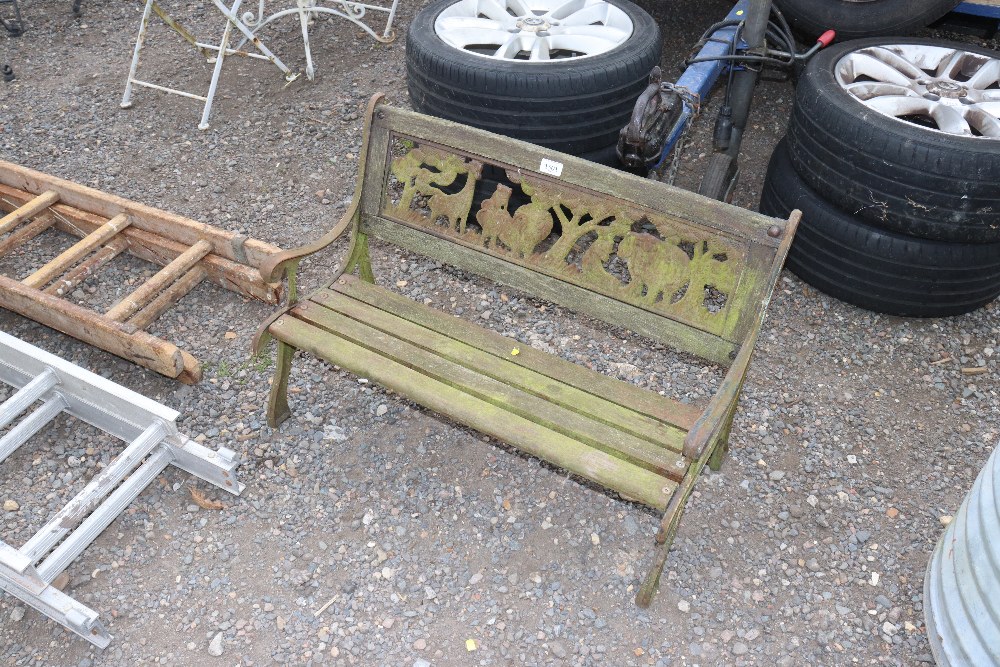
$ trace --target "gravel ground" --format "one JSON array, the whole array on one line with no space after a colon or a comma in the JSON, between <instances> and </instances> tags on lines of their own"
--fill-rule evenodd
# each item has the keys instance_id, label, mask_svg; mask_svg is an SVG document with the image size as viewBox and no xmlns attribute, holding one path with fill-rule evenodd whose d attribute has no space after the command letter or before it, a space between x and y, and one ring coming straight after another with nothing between
<instances>
[{"instance_id":1,"label":"gravel ground","mask_svg":"<svg viewBox=\"0 0 1000 667\"><path fill-rule=\"evenodd\" d=\"M214 447L227 446L243 454L244 496L231 499L171 468L69 568L68 592L101 613L116 639L101 653L7 596L0 598L0 665L243 664L426 665L911 665L930 661L921 605L924 567L946 517L954 512L1000 434L997 392L998 307L994 304L965 317L923 321L878 316L828 298L787 273L783 275L737 413L730 456L719 474L706 473L689 504L658 595L649 611L637 610L631 598L650 561L657 517L312 358L296 358L291 390L294 415L277 433L265 427L264 406L271 366L248 358L249 337L270 308L203 284L158 323L153 332L181 344L206 364L204 382L184 387L7 312L0 312L0 328L180 410L184 432ZM266 63L233 61L224 75L210 131L198 132L196 103L141 90L131 111L118 108L140 10L139 3L85 3L86 17L73 21L68 2L23 2L30 33L1 43L19 78L0 87L0 157L282 245L292 246L329 228L353 192L362 103L376 89L405 106L404 44L379 45L340 24L313 30L319 77L287 86ZM684 400L697 401L710 394L720 374L636 338L388 247L374 247L379 281L477 320L533 345ZM118 444L69 418L53 424L0 469L0 500L7 502L0 539L18 545L117 451ZM755 207L767 157L783 131L793 94L789 82L763 85L747 146L737 204ZM648 5L665 27L669 72L705 26L726 14L728 2L706 0L685 15L673 4ZM173 38L156 28L143 64L161 82L202 87L209 71L192 52L166 47ZM72 299L96 305L112 301L152 268L138 261L120 261L102 283L86 283ZM67 244L52 232L0 267L20 277ZM704 163L709 118L702 120L685 153L677 183L693 186ZM343 245L303 264L306 289L316 285L339 259ZM197 27L215 27L205 2L163 3ZM277 27L271 45L297 64L296 23ZM193 503L189 486L227 503L222 511L203 510ZM404 1L398 23L401 33L417 7ZM962 375L971 366L986 367L985 375Z\"/></svg>"}]
</instances>

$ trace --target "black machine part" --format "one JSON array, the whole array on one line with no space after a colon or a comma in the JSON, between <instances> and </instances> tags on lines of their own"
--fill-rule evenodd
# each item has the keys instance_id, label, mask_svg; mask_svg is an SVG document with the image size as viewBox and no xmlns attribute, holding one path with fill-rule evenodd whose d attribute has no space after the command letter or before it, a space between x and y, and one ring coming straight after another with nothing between
<instances>
[{"instance_id":1,"label":"black machine part","mask_svg":"<svg viewBox=\"0 0 1000 667\"><path fill-rule=\"evenodd\" d=\"M18 37L24 33L24 26L19 7L18 0L0 0L0 24L6 31L9 37ZM8 16L5 18L2 9L4 5L11 5L13 16Z\"/></svg>"},{"instance_id":2,"label":"black machine part","mask_svg":"<svg viewBox=\"0 0 1000 667\"><path fill-rule=\"evenodd\" d=\"M677 91L663 84L661 69L657 66L651 71L648 84L637 100L629 123L621 130L617 147L618 158L629 169L638 170L652 167L658 162L669 134L683 109L683 101Z\"/></svg>"}]
</instances>

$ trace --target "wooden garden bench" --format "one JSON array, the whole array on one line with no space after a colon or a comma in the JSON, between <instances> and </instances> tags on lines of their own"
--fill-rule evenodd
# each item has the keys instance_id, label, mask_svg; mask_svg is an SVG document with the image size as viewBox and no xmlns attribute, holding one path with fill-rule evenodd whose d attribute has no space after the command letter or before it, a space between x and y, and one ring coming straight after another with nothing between
<instances>
[{"instance_id":1,"label":"wooden garden bench","mask_svg":"<svg viewBox=\"0 0 1000 667\"><path fill-rule=\"evenodd\" d=\"M382 104L377 94L368 107L354 200L340 222L318 242L271 257L260 269L266 284L289 276L289 305L263 324L255 342L255 352L272 336L278 343L277 364L267 413L273 427L289 416L286 392L293 351L298 348L378 383L426 407L663 513L654 561L636 600L645 607L651 599L687 498L704 464L717 469L725 452L738 397L774 285L795 232L799 216L778 220L532 145ZM484 328L410 300L374 283L368 252L369 235L620 327L729 369L717 393L701 408L678 402L529 347ZM299 259L323 248L350 228L349 253L328 284L305 300L295 299L295 273Z\"/></svg>"}]
</instances>

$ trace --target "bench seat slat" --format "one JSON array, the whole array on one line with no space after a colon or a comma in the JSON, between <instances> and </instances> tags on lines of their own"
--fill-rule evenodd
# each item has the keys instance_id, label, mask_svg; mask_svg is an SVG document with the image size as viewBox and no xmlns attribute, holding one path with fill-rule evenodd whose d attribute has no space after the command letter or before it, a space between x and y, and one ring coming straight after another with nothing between
<instances>
[{"instance_id":1,"label":"bench seat slat","mask_svg":"<svg viewBox=\"0 0 1000 667\"><path fill-rule=\"evenodd\" d=\"M299 319L290 313L273 322L269 329L278 339L361 376L368 378L431 409L514 446L523 451L580 475L627 497L663 511L678 485L676 481L585 444L420 372L343 338L331 342L331 332Z\"/></svg>"},{"instance_id":2,"label":"bench seat slat","mask_svg":"<svg viewBox=\"0 0 1000 667\"><path fill-rule=\"evenodd\" d=\"M494 379L656 444L681 453L686 431L631 409L619 405L510 361L509 357L520 355L520 345L517 341L509 340L507 358L501 358L473 347L465 342L436 332L407 320L394 313L388 303L381 309L332 290L323 290L310 298L321 305L407 341L439 356ZM595 371L575 364L577 372L583 375L597 375ZM509 354L514 347L518 348L518 355Z\"/></svg>"},{"instance_id":3,"label":"bench seat slat","mask_svg":"<svg viewBox=\"0 0 1000 667\"><path fill-rule=\"evenodd\" d=\"M328 287L333 290L341 292L367 304L385 309L405 319L443 335L459 339L478 349L526 368L534 370L562 383L597 396L617 405L645 414L663 422L674 425L684 431L689 431L704 410L698 405L680 403L597 372L581 373L580 365L521 344L518 356L511 356L511 339L460 318L447 315L392 292L367 283L352 275L344 275Z\"/></svg>"},{"instance_id":4,"label":"bench seat slat","mask_svg":"<svg viewBox=\"0 0 1000 667\"><path fill-rule=\"evenodd\" d=\"M292 315L339 338L331 344L340 344L341 339L374 352L382 357L410 368L428 377L456 388L468 394L590 446L680 481L687 467L681 454L624 432L494 379L443 358L416 345L317 304L311 303L291 310Z\"/></svg>"}]
</instances>

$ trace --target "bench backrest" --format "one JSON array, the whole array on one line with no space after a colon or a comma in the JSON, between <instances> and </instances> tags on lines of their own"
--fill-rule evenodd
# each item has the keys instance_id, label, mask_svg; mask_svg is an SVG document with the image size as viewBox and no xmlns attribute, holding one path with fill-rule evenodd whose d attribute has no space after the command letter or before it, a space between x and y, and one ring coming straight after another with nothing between
<instances>
[{"instance_id":1,"label":"bench backrest","mask_svg":"<svg viewBox=\"0 0 1000 667\"><path fill-rule=\"evenodd\" d=\"M777 256L784 222L550 150L436 118L388 106L376 106L362 154L363 185L359 222L360 231L464 270L474 273L727 366L744 339L758 326L783 258Z\"/></svg>"}]
</instances>

